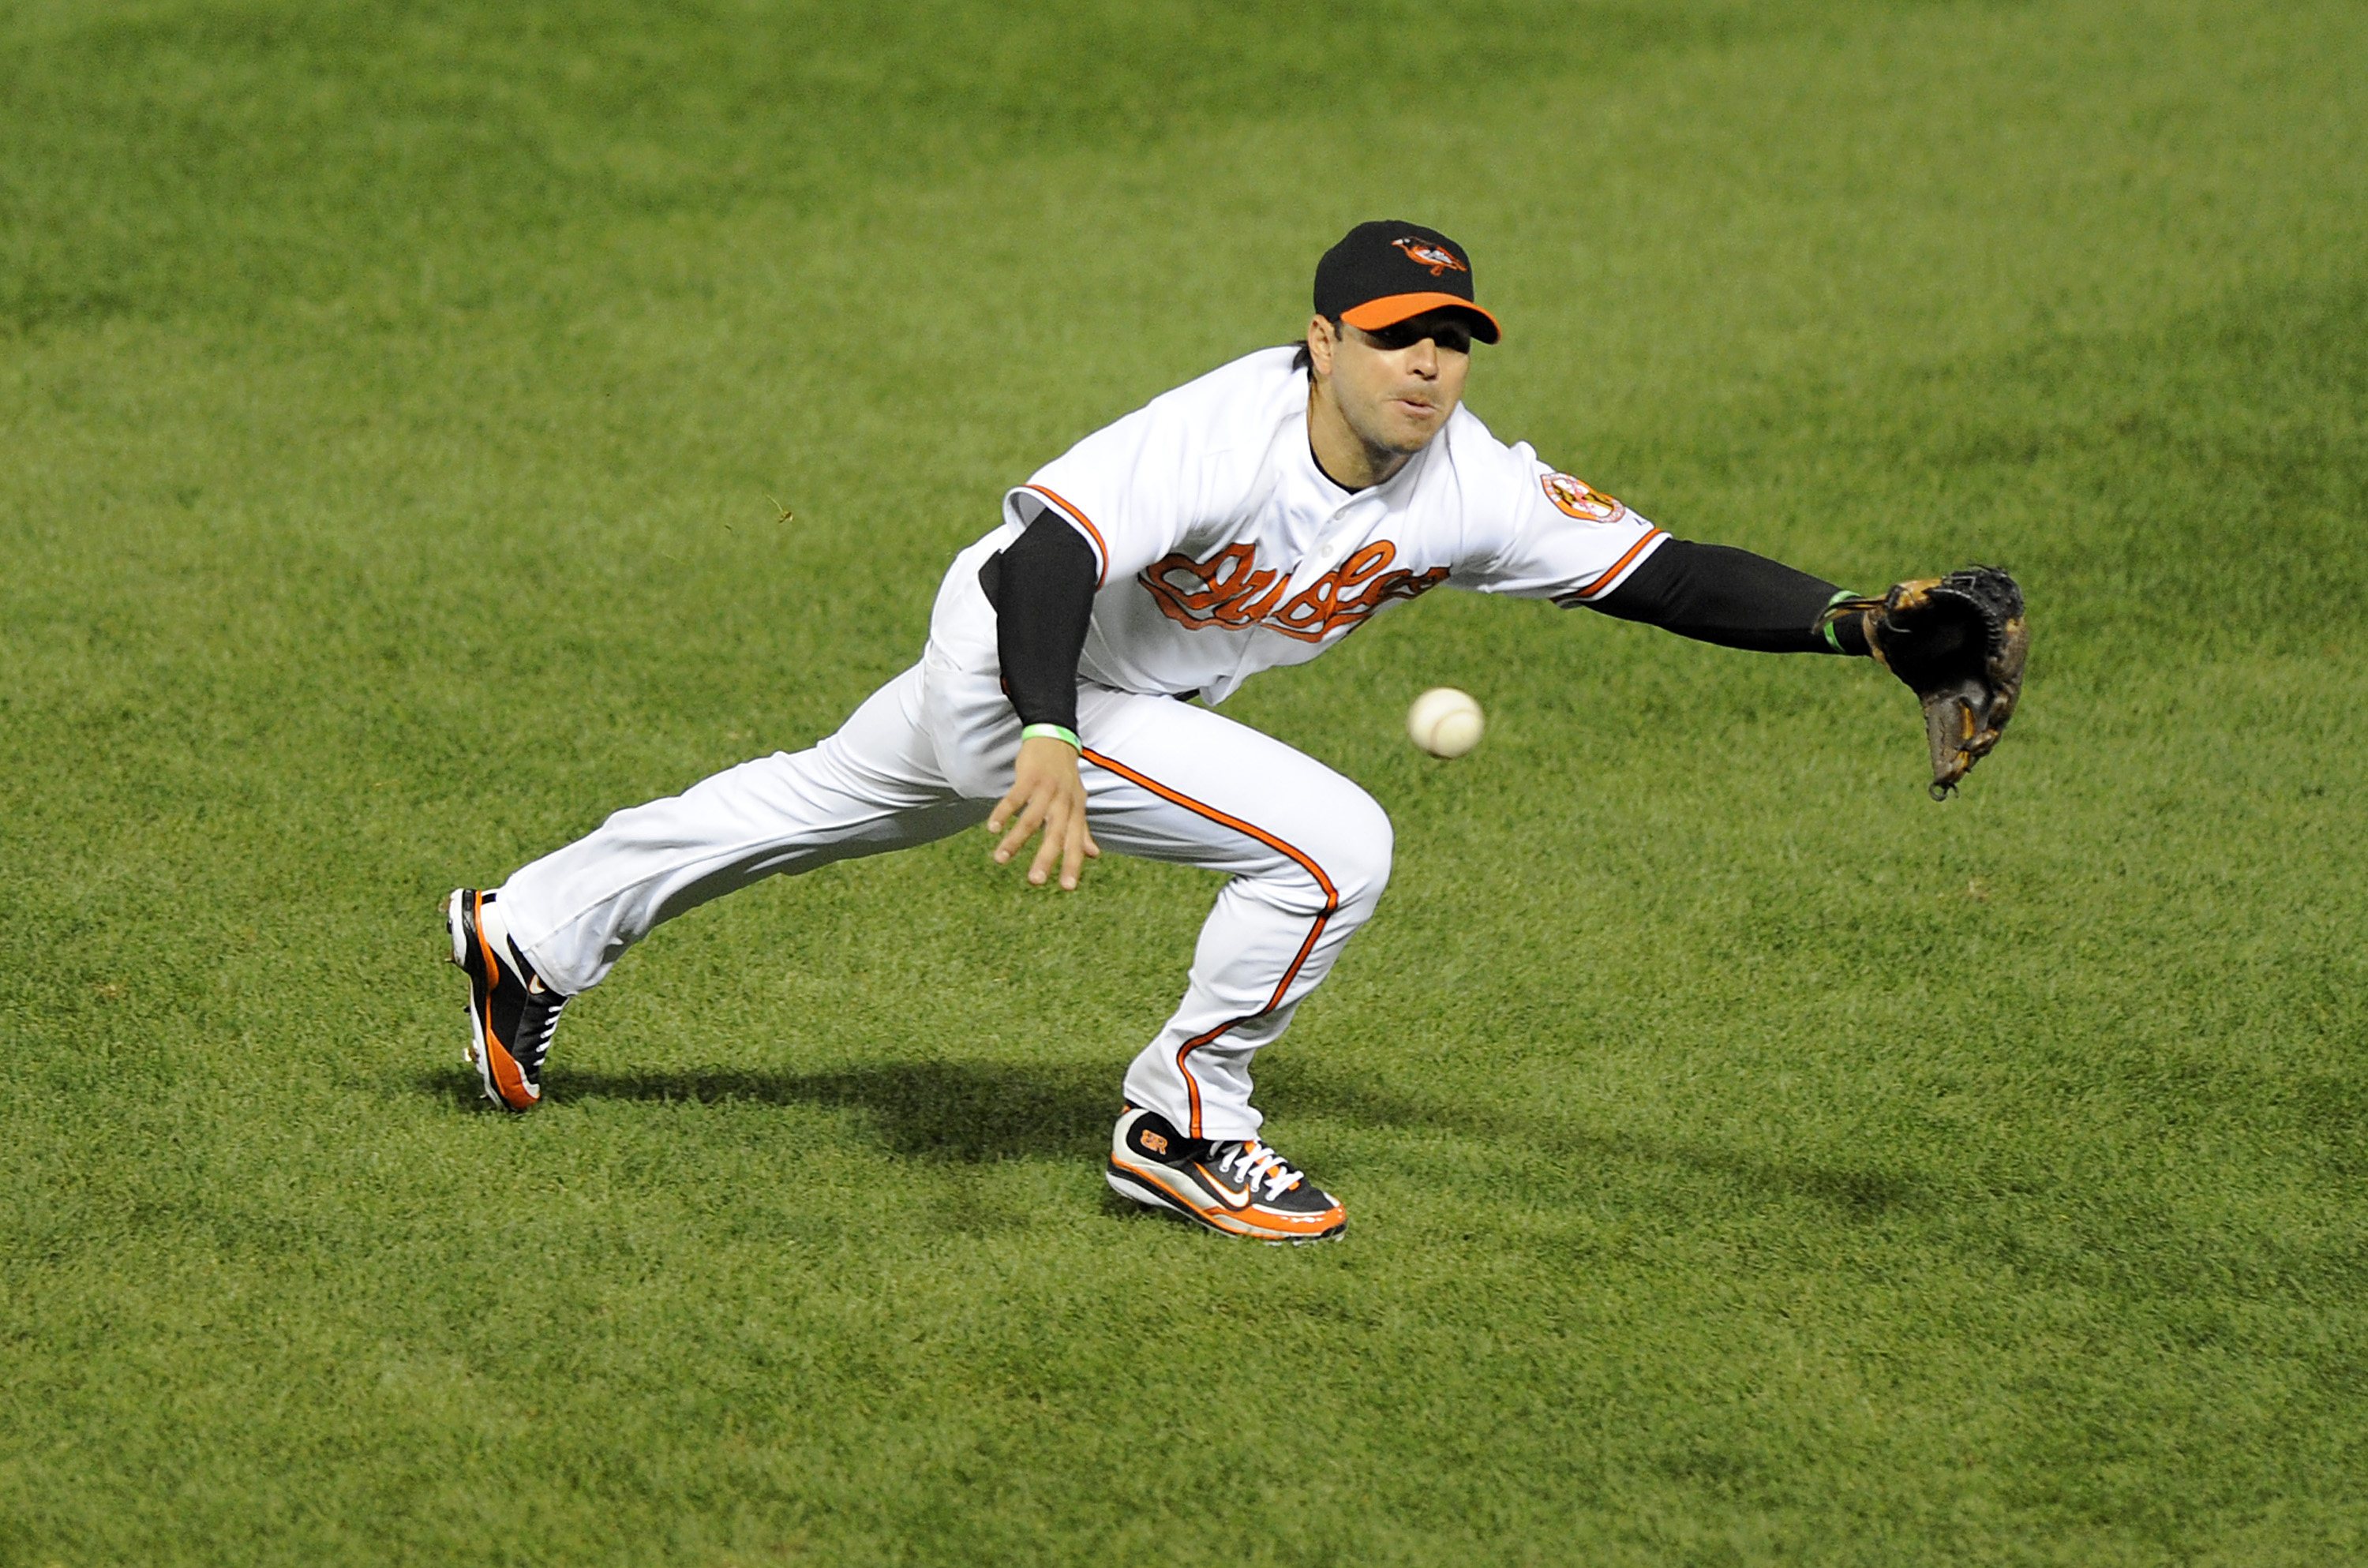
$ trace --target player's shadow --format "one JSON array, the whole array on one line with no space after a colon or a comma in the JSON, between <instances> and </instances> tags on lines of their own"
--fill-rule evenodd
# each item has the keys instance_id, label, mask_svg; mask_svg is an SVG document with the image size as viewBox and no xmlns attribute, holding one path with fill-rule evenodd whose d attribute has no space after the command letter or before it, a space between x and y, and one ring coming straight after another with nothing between
<instances>
[{"instance_id":1,"label":"player's shadow","mask_svg":"<svg viewBox=\"0 0 2368 1568\"><path fill-rule=\"evenodd\" d=\"M619 1073L554 1066L548 1082L553 1103L586 1098L820 1106L860 1111L888 1147L902 1155L968 1162L1041 1156L1091 1156L1100 1151L1120 1108L1117 1085L1122 1064L1025 1065L931 1062L891 1063L814 1074L728 1070Z\"/></svg>"},{"instance_id":2,"label":"player's shadow","mask_svg":"<svg viewBox=\"0 0 2368 1568\"><path fill-rule=\"evenodd\" d=\"M886 1146L899 1155L969 1163L1028 1157L1097 1158L1117 1114L1121 1063L1025 1064L928 1062L889 1063L814 1074L728 1069L621 1072L553 1065L546 1084L552 1104L592 1098L826 1107L859 1111ZM1716 1175L1767 1195L1811 1199L1861 1221L1914 1205L1927 1197L1915 1176L1892 1171L1769 1161L1715 1146L1587 1131L1562 1118L1419 1100L1284 1057L1261 1073L1262 1099L1275 1115L1328 1117L1366 1128L1439 1131L1547 1150L1583 1163L1674 1165ZM480 1103L474 1074L454 1069L431 1074L420 1087L460 1104Z\"/></svg>"}]
</instances>

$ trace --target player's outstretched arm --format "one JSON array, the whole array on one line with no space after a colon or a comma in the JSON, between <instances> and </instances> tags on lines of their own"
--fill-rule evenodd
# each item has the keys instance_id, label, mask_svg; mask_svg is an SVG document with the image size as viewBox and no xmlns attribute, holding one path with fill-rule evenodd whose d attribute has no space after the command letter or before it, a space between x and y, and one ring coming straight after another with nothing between
<instances>
[{"instance_id":1,"label":"player's outstretched arm","mask_svg":"<svg viewBox=\"0 0 2368 1568\"><path fill-rule=\"evenodd\" d=\"M1828 606L1851 597L1835 584L1737 548L1671 539L1663 541L1617 588L1588 607L1617 618L1650 623L1700 641L1757 651L1865 654L1871 652L1858 626L1838 624L1829 637L1819 622Z\"/></svg>"},{"instance_id":2,"label":"player's outstretched arm","mask_svg":"<svg viewBox=\"0 0 2368 1568\"><path fill-rule=\"evenodd\" d=\"M1858 598L1818 578L1738 549L1669 540L1593 608L1623 619L1645 621L1701 640L1749 649L1873 655L1915 693L1925 715L1935 799L1945 799L1970 768L1995 746L2019 699L2029 639L2021 591L2011 576L1998 568L1975 566L1941 577L1901 583L1878 598Z\"/></svg>"},{"instance_id":3,"label":"player's outstretched arm","mask_svg":"<svg viewBox=\"0 0 2368 1568\"><path fill-rule=\"evenodd\" d=\"M1008 863L1040 829L1043 835L1027 875L1031 885L1045 885L1057 865L1061 889L1077 888L1085 860L1099 855L1087 824L1087 796L1078 768L1076 681L1078 662L1090 619L1097 571L1092 551L1075 529L1047 512L981 569L980 585L997 612L997 642L1004 683L1024 727L1012 788L994 807L986 825L1002 835L993 854L997 864Z\"/></svg>"}]
</instances>

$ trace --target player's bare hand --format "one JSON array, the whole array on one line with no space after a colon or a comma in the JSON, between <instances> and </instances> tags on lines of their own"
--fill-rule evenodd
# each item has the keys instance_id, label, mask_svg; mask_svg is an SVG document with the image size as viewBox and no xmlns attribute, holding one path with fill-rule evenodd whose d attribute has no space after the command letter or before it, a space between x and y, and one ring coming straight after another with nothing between
<instances>
[{"instance_id":1,"label":"player's bare hand","mask_svg":"<svg viewBox=\"0 0 2368 1568\"><path fill-rule=\"evenodd\" d=\"M1087 794L1078 770L1078 754L1060 739L1040 736L1022 741L1011 790L996 803L986 823L990 831L1004 835L992 855L997 864L1008 863L1030 836L1042 829L1042 838L1027 874L1030 883L1043 886L1058 865L1060 888L1073 891L1078 886L1084 861L1100 855L1087 824Z\"/></svg>"}]
</instances>

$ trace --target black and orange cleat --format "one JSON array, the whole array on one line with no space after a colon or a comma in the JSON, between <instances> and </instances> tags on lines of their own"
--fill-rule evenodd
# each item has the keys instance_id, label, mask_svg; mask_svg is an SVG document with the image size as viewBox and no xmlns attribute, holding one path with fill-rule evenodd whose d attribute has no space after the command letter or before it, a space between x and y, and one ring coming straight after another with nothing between
<instances>
[{"instance_id":1,"label":"black and orange cleat","mask_svg":"<svg viewBox=\"0 0 2368 1568\"><path fill-rule=\"evenodd\" d=\"M478 1069L486 1096L510 1111L532 1110L541 1097L541 1071L561 1013L569 998L548 988L509 942L494 938L483 928L486 908L495 895L462 887L450 896L446 915L451 944L451 960L470 976L472 1036L467 1059Z\"/></svg>"},{"instance_id":2,"label":"black and orange cleat","mask_svg":"<svg viewBox=\"0 0 2368 1568\"><path fill-rule=\"evenodd\" d=\"M1304 1243L1337 1238L1346 1229L1343 1207L1259 1140L1213 1141L1185 1137L1156 1111L1129 1107L1116 1123L1105 1176L1113 1190L1140 1204L1178 1213L1223 1233L1274 1243Z\"/></svg>"}]
</instances>

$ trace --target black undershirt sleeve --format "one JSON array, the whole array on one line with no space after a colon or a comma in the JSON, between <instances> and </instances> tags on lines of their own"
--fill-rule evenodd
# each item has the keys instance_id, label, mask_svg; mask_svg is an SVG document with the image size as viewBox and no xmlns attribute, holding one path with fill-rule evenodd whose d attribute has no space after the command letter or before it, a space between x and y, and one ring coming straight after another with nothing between
<instances>
[{"instance_id":1,"label":"black undershirt sleeve","mask_svg":"<svg viewBox=\"0 0 2368 1568\"><path fill-rule=\"evenodd\" d=\"M1671 539L1665 541L1616 588L1588 607L1616 618L1653 624L1687 637L1727 646L1765 652L1867 653L1867 649L1854 618L1836 627L1842 644L1838 650L1816 626L1818 617L1842 590L1831 583L1741 549Z\"/></svg>"},{"instance_id":2,"label":"black undershirt sleeve","mask_svg":"<svg viewBox=\"0 0 2368 1568\"><path fill-rule=\"evenodd\" d=\"M1017 541L984 562L977 578L997 614L997 643L1004 687L1024 725L1049 722L1075 732L1077 722L1076 672L1093 607L1098 568L1093 550L1074 528L1048 511L1040 514Z\"/></svg>"}]
</instances>

